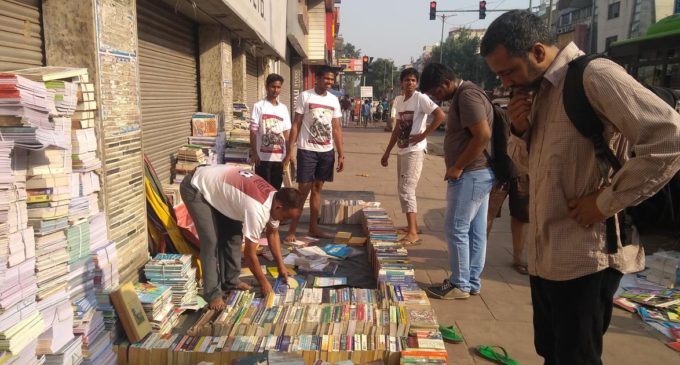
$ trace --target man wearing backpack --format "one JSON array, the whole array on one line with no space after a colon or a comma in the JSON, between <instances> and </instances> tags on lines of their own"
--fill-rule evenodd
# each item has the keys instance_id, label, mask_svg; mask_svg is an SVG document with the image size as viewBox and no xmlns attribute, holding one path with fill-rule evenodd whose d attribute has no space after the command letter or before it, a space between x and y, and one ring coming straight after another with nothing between
<instances>
[{"instance_id":1,"label":"man wearing backpack","mask_svg":"<svg viewBox=\"0 0 680 365\"><path fill-rule=\"evenodd\" d=\"M613 296L623 273L635 272L644 269L644 251L633 233L631 242L620 239L620 225L606 223L608 218L654 194L680 169L680 115L616 64L603 58L593 60L583 70L582 85L589 103L604 127L597 150L612 148L618 160L627 160L629 151L635 152L615 175L597 158L595 144L575 128L575 122L566 115L563 94L569 91L565 86L570 62L583 54L573 42L560 50L542 19L526 11L510 11L497 18L486 31L481 43L481 53L489 66L500 78L504 86L514 88L514 93L508 108L513 127L508 149L516 164L528 169L530 182L528 260L533 308L534 340L537 353L545 359L545 364L601 364L603 336L611 320Z\"/></svg>"},{"instance_id":2,"label":"man wearing backpack","mask_svg":"<svg viewBox=\"0 0 680 365\"><path fill-rule=\"evenodd\" d=\"M438 101L451 100L446 128L444 151L446 170L445 178L448 182L447 191L447 205L445 221L451 276L444 280L442 284L425 288L429 296L442 299L464 299L480 293L481 287L480 276L484 266L487 240L486 233L488 199L495 177L484 151L489 149L494 118L494 108L482 89L470 82L461 80L455 77L452 70L443 64L431 63L424 68L421 78L420 89Z\"/></svg>"}]
</instances>

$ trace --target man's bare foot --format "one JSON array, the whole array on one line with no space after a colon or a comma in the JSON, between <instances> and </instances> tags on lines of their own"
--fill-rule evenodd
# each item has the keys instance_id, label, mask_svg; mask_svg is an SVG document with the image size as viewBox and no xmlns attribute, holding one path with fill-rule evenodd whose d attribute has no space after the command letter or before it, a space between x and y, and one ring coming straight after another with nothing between
<instances>
[{"instance_id":1,"label":"man's bare foot","mask_svg":"<svg viewBox=\"0 0 680 365\"><path fill-rule=\"evenodd\" d=\"M334 235L321 230L317 230L313 231L310 230L308 233L309 236L316 238L327 239L336 237Z\"/></svg>"},{"instance_id":2,"label":"man's bare foot","mask_svg":"<svg viewBox=\"0 0 680 365\"><path fill-rule=\"evenodd\" d=\"M253 287L250 285L242 281L240 281L236 284L235 289L244 291L248 291L252 289Z\"/></svg>"},{"instance_id":3,"label":"man's bare foot","mask_svg":"<svg viewBox=\"0 0 680 365\"><path fill-rule=\"evenodd\" d=\"M210 301L209 306L210 309L215 310L223 310L225 307L226 309L226 304L223 299L222 297L217 297Z\"/></svg>"}]
</instances>

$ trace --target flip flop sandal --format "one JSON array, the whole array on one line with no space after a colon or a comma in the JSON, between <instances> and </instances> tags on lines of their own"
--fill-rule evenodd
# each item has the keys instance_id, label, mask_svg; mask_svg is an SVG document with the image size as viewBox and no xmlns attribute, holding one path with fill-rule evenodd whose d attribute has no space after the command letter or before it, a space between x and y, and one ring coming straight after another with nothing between
<instances>
[{"instance_id":1,"label":"flip flop sandal","mask_svg":"<svg viewBox=\"0 0 680 365\"><path fill-rule=\"evenodd\" d=\"M490 346L482 345L476 348L479 355L484 358L496 362L497 364L508 365L519 365L519 362L509 357L507 351L503 347L499 346ZM502 351L502 354L493 350L498 349Z\"/></svg>"},{"instance_id":2,"label":"flip flop sandal","mask_svg":"<svg viewBox=\"0 0 680 365\"><path fill-rule=\"evenodd\" d=\"M464 340L462 336L458 332L457 328L453 325L449 326L439 325L439 329L442 334L443 340L447 342L454 343L460 343Z\"/></svg>"},{"instance_id":3,"label":"flip flop sandal","mask_svg":"<svg viewBox=\"0 0 680 365\"><path fill-rule=\"evenodd\" d=\"M411 241L407 239L403 238L397 241L406 247L412 246L416 246L421 244L422 243L422 239L418 239L414 241Z\"/></svg>"},{"instance_id":4,"label":"flip flop sandal","mask_svg":"<svg viewBox=\"0 0 680 365\"><path fill-rule=\"evenodd\" d=\"M397 233L405 234L408 233L408 227L400 227L396 228ZM416 233L418 234L422 234L422 229L420 228L418 228Z\"/></svg>"}]
</instances>

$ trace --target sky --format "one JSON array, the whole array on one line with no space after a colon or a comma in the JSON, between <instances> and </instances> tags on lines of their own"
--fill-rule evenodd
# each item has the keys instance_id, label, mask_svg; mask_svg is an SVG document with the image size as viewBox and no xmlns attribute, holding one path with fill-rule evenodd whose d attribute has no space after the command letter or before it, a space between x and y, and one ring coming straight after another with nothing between
<instances>
[{"instance_id":1,"label":"sky","mask_svg":"<svg viewBox=\"0 0 680 365\"><path fill-rule=\"evenodd\" d=\"M429 8L430 0L342 0L340 6L340 34L346 43L352 43L366 55L376 58L392 59L397 67L419 58L425 45L439 43L442 29L442 22L440 16L435 20L429 20ZM469 13L441 13L456 16L447 17L444 26L444 38L453 27L485 28L502 12L488 12L494 9L525 9L529 7L529 0L487 0L487 15L485 20L478 20L479 0L437 0L437 10L476 10ZM533 0L533 6L537 6L540 0Z\"/></svg>"}]
</instances>

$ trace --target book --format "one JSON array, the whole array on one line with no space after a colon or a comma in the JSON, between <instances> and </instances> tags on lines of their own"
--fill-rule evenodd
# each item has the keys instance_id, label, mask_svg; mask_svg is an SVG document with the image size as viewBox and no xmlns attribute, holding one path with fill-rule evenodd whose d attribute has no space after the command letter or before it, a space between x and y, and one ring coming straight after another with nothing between
<instances>
[{"instance_id":1,"label":"book","mask_svg":"<svg viewBox=\"0 0 680 365\"><path fill-rule=\"evenodd\" d=\"M315 277L314 282L314 287L330 287L343 286L347 285L347 277Z\"/></svg>"},{"instance_id":2,"label":"book","mask_svg":"<svg viewBox=\"0 0 680 365\"><path fill-rule=\"evenodd\" d=\"M336 233L335 237L333 242L336 244L347 244L351 238L352 236L351 232L343 232L341 231Z\"/></svg>"},{"instance_id":3,"label":"book","mask_svg":"<svg viewBox=\"0 0 680 365\"><path fill-rule=\"evenodd\" d=\"M132 283L125 283L110 293L110 297L113 304L120 319L128 339L132 342L137 342L143 339L151 330L151 326L146 316L143 308L138 296Z\"/></svg>"},{"instance_id":4,"label":"book","mask_svg":"<svg viewBox=\"0 0 680 365\"><path fill-rule=\"evenodd\" d=\"M344 259L348 257L351 252L351 249L344 244L329 244L323 247L323 251L327 254L337 258Z\"/></svg>"}]
</instances>

